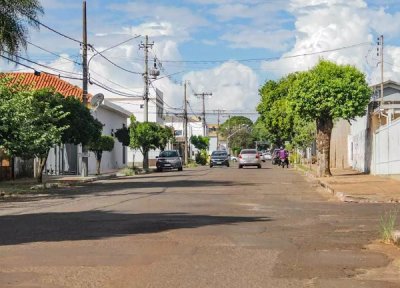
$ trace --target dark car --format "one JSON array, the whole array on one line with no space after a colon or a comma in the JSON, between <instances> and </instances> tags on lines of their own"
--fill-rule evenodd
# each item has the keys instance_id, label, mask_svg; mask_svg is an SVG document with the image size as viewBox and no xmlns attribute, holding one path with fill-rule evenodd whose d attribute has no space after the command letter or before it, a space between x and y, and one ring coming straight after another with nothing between
<instances>
[{"instance_id":1,"label":"dark car","mask_svg":"<svg viewBox=\"0 0 400 288\"><path fill-rule=\"evenodd\" d=\"M225 166L229 167L229 156L226 151L213 151L210 158L210 168L214 166Z\"/></svg>"},{"instance_id":2,"label":"dark car","mask_svg":"<svg viewBox=\"0 0 400 288\"><path fill-rule=\"evenodd\" d=\"M183 167L182 160L177 150L166 150L161 152L157 159L156 163L157 171L160 172L166 169L170 170L171 169L177 169L178 171L182 171Z\"/></svg>"}]
</instances>

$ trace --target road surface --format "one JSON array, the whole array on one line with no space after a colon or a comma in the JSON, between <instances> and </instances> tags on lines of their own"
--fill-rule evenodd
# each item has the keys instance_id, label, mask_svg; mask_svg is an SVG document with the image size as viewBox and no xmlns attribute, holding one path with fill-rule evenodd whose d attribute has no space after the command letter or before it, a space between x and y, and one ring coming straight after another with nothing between
<instances>
[{"instance_id":1,"label":"road surface","mask_svg":"<svg viewBox=\"0 0 400 288\"><path fill-rule=\"evenodd\" d=\"M392 206L380 204L355 204L338 202L294 170L264 164L263 169L212 168L204 167L176 172L165 172L98 182L80 187L72 187L39 197L34 197L15 202L0 202L0 287L42 287L46 288L69 287L158 287L191 287L195 288L212 287L242 288L261 287L400 287L398 274L390 273L391 259L384 253L380 244L373 244L379 237L378 228L380 215Z\"/></svg>"}]
</instances>

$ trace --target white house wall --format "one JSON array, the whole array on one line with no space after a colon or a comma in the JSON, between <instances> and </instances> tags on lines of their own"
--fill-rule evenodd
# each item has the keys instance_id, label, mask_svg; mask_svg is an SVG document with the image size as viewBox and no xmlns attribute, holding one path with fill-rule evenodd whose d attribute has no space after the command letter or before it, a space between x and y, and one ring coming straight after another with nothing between
<instances>
[{"instance_id":1,"label":"white house wall","mask_svg":"<svg viewBox=\"0 0 400 288\"><path fill-rule=\"evenodd\" d=\"M373 143L372 172L373 174L382 175L400 174L400 119L393 121L390 125L386 125L377 130L374 136Z\"/></svg>"},{"instance_id":2,"label":"white house wall","mask_svg":"<svg viewBox=\"0 0 400 288\"><path fill-rule=\"evenodd\" d=\"M364 117L359 117L355 120L351 122L349 142L350 151L350 155L349 160L350 158L352 168L361 172L365 172L367 167L366 168L366 163L365 154L366 150L367 122L367 116L362 116Z\"/></svg>"},{"instance_id":3,"label":"white house wall","mask_svg":"<svg viewBox=\"0 0 400 288\"><path fill-rule=\"evenodd\" d=\"M127 126L127 116L113 111L111 111L104 107L100 106L93 114L99 121L103 123L103 130L101 134L111 136L118 129L122 128L123 125ZM123 149L127 150L115 137L114 148L111 152L104 151L102 156L101 167L101 172L108 172L119 169L126 166L127 162L127 153L123 154ZM89 156L89 174L96 174L96 159L94 153L90 151Z\"/></svg>"}]
</instances>

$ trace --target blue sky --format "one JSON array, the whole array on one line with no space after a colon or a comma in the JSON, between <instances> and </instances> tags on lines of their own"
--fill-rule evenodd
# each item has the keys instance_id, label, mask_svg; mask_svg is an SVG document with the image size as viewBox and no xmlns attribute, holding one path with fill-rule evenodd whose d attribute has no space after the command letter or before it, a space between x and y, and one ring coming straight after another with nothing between
<instances>
[{"instance_id":1,"label":"blue sky","mask_svg":"<svg viewBox=\"0 0 400 288\"><path fill-rule=\"evenodd\" d=\"M400 1L394 0L281 0L218 0L156 1L106 0L87 0L89 43L101 50L138 34L147 35L155 42L151 57L157 56L165 68L162 75L179 73L153 83L164 92L166 102L173 106L181 106L182 87L178 82L189 79L194 92L213 91L213 97L209 102L207 109L217 109L253 111L258 101L258 88L268 79L276 79L291 72L310 68L322 57L344 64L353 64L365 72L369 81L375 83L380 80L378 75L375 40L382 33L385 37L385 78L400 80ZM42 22L75 38L81 39L81 24L82 0L41 0L45 11ZM140 75L128 74L96 56L91 63L91 75L109 86L126 91L139 90L144 85ZM73 60L79 60L80 48L78 44L57 35L42 27L39 31L31 31L30 41ZM143 51L137 48L143 36L105 53L108 58L122 66L138 72L143 71ZM79 74L80 66L42 51L29 45L27 55L32 59L59 69ZM306 54L361 44L361 46L324 53L287 59L287 56ZM195 110L200 110L200 104L195 97L190 97ZM3 63L4 70L9 70L21 68ZM91 87L92 93L97 92L99 88Z\"/></svg>"}]
</instances>

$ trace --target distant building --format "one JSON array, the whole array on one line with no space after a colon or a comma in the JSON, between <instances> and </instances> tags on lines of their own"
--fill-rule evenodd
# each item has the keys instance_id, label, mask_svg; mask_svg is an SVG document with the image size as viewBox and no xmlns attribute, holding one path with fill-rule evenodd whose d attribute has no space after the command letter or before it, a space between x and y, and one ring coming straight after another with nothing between
<instances>
[{"instance_id":1,"label":"distant building","mask_svg":"<svg viewBox=\"0 0 400 288\"><path fill-rule=\"evenodd\" d=\"M138 97L123 97L110 94L106 96L107 100L119 106L128 111L132 116L133 114L138 122L143 122L145 118L145 101L143 98L143 88L140 88L132 90L137 93ZM164 124L164 107L163 92L156 88L149 91L148 112L148 121L162 125ZM137 167L142 166L143 162L143 155L139 150L135 150L128 148L128 165L131 166L133 162ZM149 165L154 167L156 160L156 156L158 156L160 151L158 150L150 150L149 153ZM130 122L128 119L128 126Z\"/></svg>"}]
</instances>

